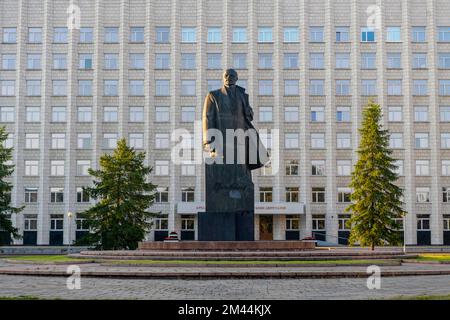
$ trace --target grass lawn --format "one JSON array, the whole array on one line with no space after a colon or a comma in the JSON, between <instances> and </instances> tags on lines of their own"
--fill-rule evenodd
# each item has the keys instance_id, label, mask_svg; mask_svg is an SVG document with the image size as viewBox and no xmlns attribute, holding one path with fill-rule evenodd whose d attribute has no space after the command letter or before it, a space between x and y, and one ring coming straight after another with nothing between
<instances>
[{"instance_id":1,"label":"grass lawn","mask_svg":"<svg viewBox=\"0 0 450 320\"><path fill-rule=\"evenodd\" d=\"M390 299L392 300L450 300L450 294L448 295L430 295L412 296L404 296L394 297Z\"/></svg>"},{"instance_id":2,"label":"grass lawn","mask_svg":"<svg viewBox=\"0 0 450 320\"><path fill-rule=\"evenodd\" d=\"M6 297L0 296L0 300L42 300L38 297L32 296L20 296Z\"/></svg>"},{"instance_id":3,"label":"grass lawn","mask_svg":"<svg viewBox=\"0 0 450 320\"><path fill-rule=\"evenodd\" d=\"M431 254L426 253L428 254L420 254L418 258L414 260L423 261L430 261L445 262L449 262L450 264L450 253L448 254L444 253L436 254Z\"/></svg>"},{"instance_id":4,"label":"grass lawn","mask_svg":"<svg viewBox=\"0 0 450 320\"><path fill-rule=\"evenodd\" d=\"M78 259L69 257L65 255L32 255L28 256L21 256L7 257L8 260L27 261L29 261L39 263L39 262L44 263L61 262L59 263L70 262L91 261L93 261L93 259Z\"/></svg>"}]
</instances>

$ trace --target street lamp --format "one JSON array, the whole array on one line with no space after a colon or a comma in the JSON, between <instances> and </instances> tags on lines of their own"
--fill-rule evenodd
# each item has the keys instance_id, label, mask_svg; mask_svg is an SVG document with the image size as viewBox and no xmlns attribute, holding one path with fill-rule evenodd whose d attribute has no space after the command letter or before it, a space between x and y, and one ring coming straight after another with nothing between
<instances>
[{"instance_id":1,"label":"street lamp","mask_svg":"<svg viewBox=\"0 0 450 320\"><path fill-rule=\"evenodd\" d=\"M68 249L68 254L72 253L71 252L71 222L73 215L73 214L70 210L67 214L68 218L68 240L69 244Z\"/></svg>"},{"instance_id":2,"label":"street lamp","mask_svg":"<svg viewBox=\"0 0 450 320\"><path fill-rule=\"evenodd\" d=\"M403 242L403 253L406 254L406 213L403 213L403 239L404 237Z\"/></svg>"}]
</instances>

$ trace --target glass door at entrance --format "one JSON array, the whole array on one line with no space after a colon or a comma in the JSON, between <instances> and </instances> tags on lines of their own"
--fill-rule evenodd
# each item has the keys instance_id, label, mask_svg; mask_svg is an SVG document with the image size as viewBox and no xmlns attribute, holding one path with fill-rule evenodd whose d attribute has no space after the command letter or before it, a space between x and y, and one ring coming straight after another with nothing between
<instances>
[{"instance_id":1,"label":"glass door at entrance","mask_svg":"<svg viewBox=\"0 0 450 320\"><path fill-rule=\"evenodd\" d=\"M259 239L262 240L273 240L273 216L271 215L260 215L259 220L259 235L260 235Z\"/></svg>"}]
</instances>

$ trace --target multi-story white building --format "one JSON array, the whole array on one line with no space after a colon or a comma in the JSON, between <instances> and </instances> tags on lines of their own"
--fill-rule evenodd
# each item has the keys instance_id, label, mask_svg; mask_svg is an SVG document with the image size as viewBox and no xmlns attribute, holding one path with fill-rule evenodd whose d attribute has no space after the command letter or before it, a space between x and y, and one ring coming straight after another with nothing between
<instances>
[{"instance_id":1,"label":"multi-story white building","mask_svg":"<svg viewBox=\"0 0 450 320\"><path fill-rule=\"evenodd\" d=\"M14 147L13 204L26 206L24 212L10 218L25 236L17 244L67 244L84 232L82 216L68 217L68 212L79 212L92 204L79 189L92 183L86 168L97 168L100 155L113 149L118 138L124 137L136 148L147 152L147 162L154 168L151 179L158 187L156 210L163 212L148 239L160 239L170 231L176 231L185 239L196 239L196 213L204 209L204 164L178 165L171 161L171 132L181 127L193 132L196 121L200 121L203 100L208 91L220 87L223 69L233 67L239 72L240 85L246 88L255 112L255 124L259 130L269 129L271 133L263 136L278 162L278 168L268 168L254 173L256 199L255 238L280 240L309 237L313 234L330 242L345 241L350 175L355 161L362 107L371 97L382 105L385 125L392 133L391 142L399 167L399 184L405 190L405 235L407 244L450 244L450 3L446 0L169 0L0 0L0 121L11 134L7 144Z\"/></svg>"}]
</instances>

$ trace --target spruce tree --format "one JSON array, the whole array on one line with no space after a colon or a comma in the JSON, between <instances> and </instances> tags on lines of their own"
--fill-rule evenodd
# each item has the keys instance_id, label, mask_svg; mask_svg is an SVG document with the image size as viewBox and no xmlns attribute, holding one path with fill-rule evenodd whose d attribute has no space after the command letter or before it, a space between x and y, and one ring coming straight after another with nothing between
<instances>
[{"instance_id":1,"label":"spruce tree","mask_svg":"<svg viewBox=\"0 0 450 320\"><path fill-rule=\"evenodd\" d=\"M20 213L24 207L17 208L11 206L11 192L13 188L13 184L5 180L12 175L14 171L14 166L6 163L12 159L12 148L4 148L4 142L9 137L5 127L0 127L0 231L9 238L11 237L17 239L22 237L18 234L18 229L13 226L12 222L9 218L11 214ZM1 239L0 237L0 246L2 243Z\"/></svg>"},{"instance_id":2,"label":"spruce tree","mask_svg":"<svg viewBox=\"0 0 450 320\"><path fill-rule=\"evenodd\" d=\"M134 250L138 247L138 242L144 239L151 226L150 219L156 214L147 211L154 201L156 186L147 181L147 177L151 172L152 168L144 165L145 153L136 151L127 145L125 139L120 139L113 154L105 154L100 157L100 170L89 170L89 174L94 177L93 186L83 189L91 198L98 200L96 204L81 214L87 219L87 224L90 229L90 233L83 237L79 244L93 245L101 249L113 250L126 249Z\"/></svg>"},{"instance_id":3,"label":"spruce tree","mask_svg":"<svg viewBox=\"0 0 450 320\"><path fill-rule=\"evenodd\" d=\"M395 183L398 178L396 171L395 160L391 157L392 151L389 147L389 134L387 130L383 130L381 122L382 112L380 106L371 101L364 109L362 126L359 130L361 139L358 150L358 161L354 169L350 186L353 190L351 197L352 203L347 209L352 214L348 224L351 229L349 242L353 245L358 242L363 246L370 246L373 251L376 246L388 244L397 245L400 241L399 226L394 219L402 217L405 213L402 208L402 191Z\"/></svg>"}]
</instances>

